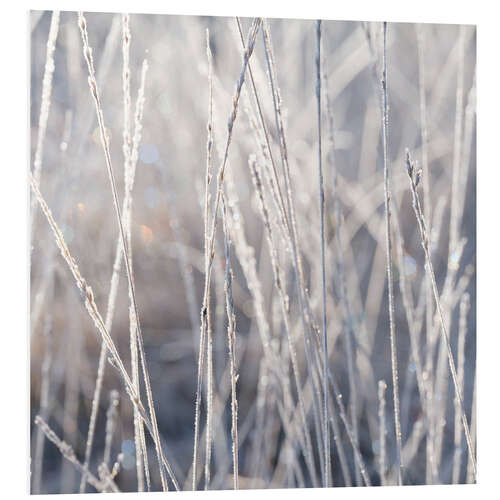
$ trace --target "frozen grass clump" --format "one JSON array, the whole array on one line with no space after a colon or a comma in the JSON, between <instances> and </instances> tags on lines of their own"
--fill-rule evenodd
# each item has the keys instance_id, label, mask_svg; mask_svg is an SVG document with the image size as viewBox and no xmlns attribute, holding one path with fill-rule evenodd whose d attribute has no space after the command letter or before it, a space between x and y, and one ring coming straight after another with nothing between
<instances>
[{"instance_id":1,"label":"frozen grass clump","mask_svg":"<svg viewBox=\"0 0 500 500\"><path fill-rule=\"evenodd\" d=\"M475 331L475 28L466 26L89 13L33 12L37 20L31 35L31 320L31 492L56 493L470 483L476 478Z\"/></svg>"}]
</instances>

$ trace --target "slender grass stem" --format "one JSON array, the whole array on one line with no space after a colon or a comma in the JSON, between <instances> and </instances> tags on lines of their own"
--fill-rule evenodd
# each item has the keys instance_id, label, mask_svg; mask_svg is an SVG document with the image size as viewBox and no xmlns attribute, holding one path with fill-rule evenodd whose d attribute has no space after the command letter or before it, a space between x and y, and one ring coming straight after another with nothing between
<instances>
[{"instance_id":1,"label":"slender grass stem","mask_svg":"<svg viewBox=\"0 0 500 500\"><path fill-rule=\"evenodd\" d=\"M239 100L246 73L247 66L254 49L256 37L260 28L262 21L260 18L255 18L249 31L246 47L243 57L243 62L241 71L236 86L233 102L232 110L228 121L226 145L222 162L217 175L217 181L216 196L212 218L208 250L209 259L207 272L205 274L205 279L204 294L202 303L201 314L200 349L199 353L195 411L194 436L192 472L193 491L196 490L197 476L197 461L199 438L199 427L202 379L204 366L204 358L203 354L205 347L208 325L207 320L211 270L212 270L215 253L214 251L218 214L226 165L228 161L229 150L232 138L234 125L237 116Z\"/></svg>"},{"instance_id":2,"label":"slender grass stem","mask_svg":"<svg viewBox=\"0 0 500 500\"><path fill-rule=\"evenodd\" d=\"M457 354L458 370L458 380L460 388L463 394L464 387L465 367L465 344L467 329L467 316L470 309L470 297L468 293L464 293L460 302L460 310ZM460 482L460 476L462 453L462 441L460 409L457 398L455 398L455 411L454 434L454 448L452 479L452 483L456 484Z\"/></svg>"},{"instance_id":3,"label":"slender grass stem","mask_svg":"<svg viewBox=\"0 0 500 500\"><path fill-rule=\"evenodd\" d=\"M129 203L134 184L135 176L135 171L138 159L138 151L142 135L142 122L144 103L144 94L146 74L148 66L145 60L142 67L141 82L137 96L135 114L134 134L132 144L130 172L126 176L128 179L122 207L123 218L126 227L130 227L127 222L130 218L129 214L130 208ZM93 445L101 392L104 378L107 356L107 349L106 344L102 341L99 357L96 381L91 407L91 413L87 435L84 464L87 468L90 460ZM116 245L115 256L110 284L105 321L105 325L108 332L111 332L113 323L122 263L123 252L120 238L119 236ZM144 455L144 465L146 477L149 485L149 468L147 462L147 456ZM80 492L85 493L85 483L83 476L80 485Z\"/></svg>"},{"instance_id":4,"label":"slender grass stem","mask_svg":"<svg viewBox=\"0 0 500 500\"><path fill-rule=\"evenodd\" d=\"M325 200L322 161L322 145L321 134L322 130L321 101L321 20L316 21L316 34L317 48L316 59L317 81L316 86L317 108L318 144L318 168L319 190L320 229L321 251L322 300L323 338L323 414L324 464L323 479L324 487L329 487L330 465L330 445L328 392L328 352L327 341L328 337L327 333L326 300L326 285L325 238Z\"/></svg>"},{"instance_id":5,"label":"slender grass stem","mask_svg":"<svg viewBox=\"0 0 500 500\"><path fill-rule=\"evenodd\" d=\"M408 150L407 149L406 160L406 167L409 179L413 202L413 207L419 228L422 246L424 250L427 266L426 268L431 278L433 292L440 323L443 341L445 344L447 351L449 366L455 388L455 394L460 410L462 423L468 447L469 456L472 466L474 478L477 476L477 469L472 440L464 406L462 393L456 370L450 342L445 323L430 253L429 240L425 220L421 206L417 188L422 174L421 170L415 172L415 168Z\"/></svg>"},{"instance_id":6,"label":"slender grass stem","mask_svg":"<svg viewBox=\"0 0 500 500\"><path fill-rule=\"evenodd\" d=\"M390 202L391 198L389 169L388 148L388 128L389 124L388 113L387 80L387 22L383 22L383 47L382 78L381 82L382 88L383 116L383 148L384 170L384 194L385 216L386 258L387 262L386 266L387 272L390 340L393 390L394 414L396 441L396 460L399 468L398 477L398 485L402 485L403 481L403 465L401 453L402 447L402 442L399 409L399 382L394 312L394 302L392 258L391 223L391 206Z\"/></svg>"},{"instance_id":7,"label":"slender grass stem","mask_svg":"<svg viewBox=\"0 0 500 500\"><path fill-rule=\"evenodd\" d=\"M33 166L33 176L38 185L40 183L45 139L51 103L53 74L55 69L54 56L59 29L60 11L53 11L51 18L49 33L46 46L46 59L42 84L41 104L38 125L38 134L36 146L35 155ZM32 211L36 204L36 200L32 198L31 207Z\"/></svg>"},{"instance_id":8,"label":"slender grass stem","mask_svg":"<svg viewBox=\"0 0 500 500\"><path fill-rule=\"evenodd\" d=\"M335 233L335 241L337 252L336 272L337 273L344 316L344 326L346 341L347 364L349 381L349 406L354 440L358 443L358 413L357 409L358 391L356 382L354 345L355 341L354 333L355 320L349 299L347 289L343 240L343 225L338 184L338 170L335 152L334 117L333 108L328 89L328 77L327 58L323 55L323 74L325 90L325 96L328 121L328 134L330 145L330 159L332 175L332 193L335 222L336 226ZM361 484L362 479L359 470L358 462L355 462L357 484Z\"/></svg>"},{"instance_id":9,"label":"slender grass stem","mask_svg":"<svg viewBox=\"0 0 500 500\"><path fill-rule=\"evenodd\" d=\"M282 166L285 184L286 198L288 217L290 221L290 245L292 250L293 266L295 277L295 286L298 300L303 333L304 349L306 356L306 362L312 394L315 394L311 373L313 368L310 351L311 321L306 299L302 263L299 253L297 225L293 200L288 151L282 114L281 98L278 86L270 31L267 20L264 24L263 35L270 87L272 93L275 116L275 122L279 137ZM310 468L314 470L311 438L306 425L304 429L308 451L307 459L310 463ZM319 439L320 429L318 428L319 418L316 399L313 395L313 413L318 439L318 447L322 446ZM299 395L299 401L304 421L307 422L302 400ZM295 369L296 385L300 387L297 371ZM317 480L314 475L313 482L316 486ZM320 450L320 457L324 456Z\"/></svg>"},{"instance_id":10,"label":"slender grass stem","mask_svg":"<svg viewBox=\"0 0 500 500\"><path fill-rule=\"evenodd\" d=\"M204 223L205 267L205 273L208 274L209 258L209 232L210 202L210 186L212 174L213 125L213 70L212 53L210 47L210 41L209 32L207 28L206 35L206 44L208 71L209 102L207 127L206 164L205 200L204 215ZM208 291L206 315L207 353L207 407L206 440L205 465L205 490L209 489L211 480L210 467L212 446L213 424L213 353L212 328L210 298L210 288Z\"/></svg>"},{"instance_id":11,"label":"slender grass stem","mask_svg":"<svg viewBox=\"0 0 500 500\"><path fill-rule=\"evenodd\" d=\"M386 472L387 468L386 439L385 396L385 390L387 389L387 385L384 380L380 380L378 384L378 393L379 405L378 409L379 423L379 441L380 445L379 458L379 473L381 481L381 485L384 486L387 484Z\"/></svg>"},{"instance_id":12,"label":"slender grass stem","mask_svg":"<svg viewBox=\"0 0 500 500\"><path fill-rule=\"evenodd\" d=\"M233 272L232 274L230 251L231 244L227 224L227 210L224 196L222 197L223 207L223 222L224 236L225 262L226 282L225 286L226 300L226 306L228 321L228 348L230 363L231 397L231 416L232 422L231 427L233 466L233 486L234 490L239 490L239 473L238 456L239 452L238 429L238 404L236 390L236 386L239 375L237 374L235 350L236 348L236 323L232 292Z\"/></svg>"},{"instance_id":13,"label":"slender grass stem","mask_svg":"<svg viewBox=\"0 0 500 500\"><path fill-rule=\"evenodd\" d=\"M266 126L261 104L254 78L250 61L248 62L248 71L250 78L252 91L258 112L261 127L265 140L265 145L267 149L267 154L271 163L274 176L274 185L276 186L278 198L278 204L279 210L284 222L284 225L289 232L289 222L281 189L276 165L272 151L268 131ZM236 16L236 20L239 34L243 49L245 51L245 43L240 18Z\"/></svg>"},{"instance_id":14,"label":"slender grass stem","mask_svg":"<svg viewBox=\"0 0 500 500\"><path fill-rule=\"evenodd\" d=\"M426 67L425 60L426 36L425 25L420 24L416 25L418 58L419 92L420 116L422 166L424 171L429 173L423 178L424 202L424 214L429 224L429 229L431 232L432 208L430 194L430 181L431 173L428 167L428 139L427 116L426 83ZM432 285L431 287L430 279L427 274L426 279L426 288L425 292L426 300L426 348L425 370L428 378L432 378L432 347L433 317L434 313L433 308ZM434 453L434 429L429 431L426 443L426 473L427 483L431 484L435 482L437 475L437 470ZM427 384L425 396L424 405L427 420L433 425L430 408L431 409L433 397L433 382L430 380Z\"/></svg>"},{"instance_id":15,"label":"slender grass stem","mask_svg":"<svg viewBox=\"0 0 500 500\"><path fill-rule=\"evenodd\" d=\"M134 407L137 407L144 422L150 434L154 438L154 430L138 394L136 393L135 388L119 354L115 344L111 337L104 321L96 305L93 291L80 272L79 268L76 261L71 254L60 229L54 219L52 213L44 199L32 175L30 175L30 183L32 191L39 203L41 209L53 233L55 241L74 279L83 301L86 309L108 350L110 354L108 360L112 366L116 368L124 382L126 391ZM161 456L162 464L169 473L174 478L171 466L165 456L161 448ZM85 474L88 469L84 468L80 470ZM174 486L178 487L178 482L173 480Z\"/></svg>"},{"instance_id":16,"label":"slender grass stem","mask_svg":"<svg viewBox=\"0 0 500 500\"><path fill-rule=\"evenodd\" d=\"M82 473L88 483L100 492L104 492L105 490L100 480L98 479L85 467L81 463L77 458L73 448L67 443L59 438L39 414L35 419L35 423L43 432L48 440L55 444L65 459L72 463L74 467Z\"/></svg>"},{"instance_id":17,"label":"slender grass stem","mask_svg":"<svg viewBox=\"0 0 500 500\"><path fill-rule=\"evenodd\" d=\"M168 487L162 462L162 453L157 421L151 389L149 374L145 358L144 348L132 271L129 252L121 213L109 146L109 139L105 128L100 96L97 85L91 48L89 44L85 17L81 11L78 16L83 45L83 51L89 72L89 85L94 102L97 116L101 140L104 152L105 160L111 187L115 211L119 228L129 286L129 291L137 326L136 331L147 398L160 473L160 477L163 490L167 491ZM172 471L168 465L167 470L177 490L178 486Z\"/></svg>"}]
</instances>

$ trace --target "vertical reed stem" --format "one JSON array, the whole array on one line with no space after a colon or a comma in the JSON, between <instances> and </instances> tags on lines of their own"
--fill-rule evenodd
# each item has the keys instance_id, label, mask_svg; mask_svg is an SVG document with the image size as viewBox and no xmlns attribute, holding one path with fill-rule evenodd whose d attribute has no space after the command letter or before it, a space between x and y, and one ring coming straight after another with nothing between
<instances>
[{"instance_id":1,"label":"vertical reed stem","mask_svg":"<svg viewBox=\"0 0 500 500\"><path fill-rule=\"evenodd\" d=\"M393 389L394 412L396 443L396 459L398 467L398 485L402 485L403 466L402 459L402 443L399 406L398 369L395 324L392 260L391 223L391 209L390 205L391 197L389 171L388 146L388 127L389 123L388 116L387 79L387 22L383 22L383 56L382 79L383 124L383 149L384 171L385 230L388 291L391 358Z\"/></svg>"},{"instance_id":2,"label":"vertical reed stem","mask_svg":"<svg viewBox=\"0 0 500 500\"><path fill-rule=\"evenodd\" d=\"M329 484L330 464L330 443L328 405L328 360L326 302L326 274L325 251L325 200L322 161L322 151L321 88L321 20L316 21L316 38L317 42L316 65L317 75L316 87L317 109L318 143L318 170L319 192L320 229L321 251L322 298L323 340L323 419L324 459L323 486L328 488Z\"/></svg>"}]
</instances>

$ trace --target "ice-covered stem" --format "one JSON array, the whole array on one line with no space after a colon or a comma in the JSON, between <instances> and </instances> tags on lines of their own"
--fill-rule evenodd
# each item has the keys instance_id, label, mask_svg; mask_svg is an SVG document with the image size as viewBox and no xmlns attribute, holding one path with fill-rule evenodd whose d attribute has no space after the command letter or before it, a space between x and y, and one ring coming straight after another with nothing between
<instances>
[{"instance_id":1,"label":"ice-covered stem","mask_svg":"<svg viewBox=\"0 0 500 500\"><path fill-rule=\"evenodd\" d=\"M204 223L205 267L205 272L206 276L208 272L209 255L208 251L209 245L210 189L212 174L213 127L213 72L212 53L210 47L210 38L209 31L207 28L206 35L206 50L207 54L209 98L207 129L206 160ZM205 469L205 490L209 489L211 478L210 469L212 446L213 420L213 353L212 330L210 299L210 287L208 291L206 313L204 317L205 322L204 326L207 339L207 411L206 434ZM203 356L202 351L199 356Z\"/></svg>"},{"instance_id":2,"label":"ice-covered stem","mask_svg":"<svg viewBox=\"0 0 500 500\"><path fill-rule=\"evenodd\" d=\"M231 413L232 421L231 430L232 444L233 466L233 487L235 490L239 489L239 477L238 454L239 449L238 434L238 405L236 393L236 385L238 377L235 352L236 344L236 323L232 291L232 287L233 275L231 266L230 253L231 243L227 226L227 213L225 199L222 197L223 205L223 220L224 238L225 260L225 285L226 307L228 322L228 349L230 365L231 395Z\"/></svg>"},{"instance_id":3,"label":"ice-covered stem","mask_svg":"<svg viewBox=\"0 0 500 500\"><path fill-rule=\"evenodd\" d=\"M460 388L463 392L464 386L465 364L465 343L467 331L467 316L470 309L470 297L468 293L463 293L460 303L459 327L458 338L457 360L458 364L458 379ZM454 434L454 453L453 462L452 483L455 484L459 483L461 465L462 447L461 449L462 439L460 416L460 410L457 398L455 398L455 411Z\"/></svg>"},{"instance_id":4,"label":"ice-covered stem","mask_svg":"<svg viewBox=\"0 0 500 500\"><path fill-rule=\"evenodd\" d=\"M330 461L330 446L328 392L328 359L327 336L326 295L325 228L325 199L322 160L322 134L321 105L321 20L316 20L316 35L317 47L315 65L316 63L316 78L317 119L318 135L318 171L319 193L320 230L321 252L322 297L322 309L323 331L322 341L323 353L323 438L323 448L324 456L323 487L329 487Z\"/></svg>"},{"instance_id":5,"label":"ice-covered stem","mask_svg":"<svg viewBox=\"0 0 500 500\"><path fill-rule=\"evenodd\" d=\"M399 382L396 339L393 282L392 259L391 220L391 196L389 172L388 145L388 127L389 123L388 116L387 77L387 22L383 22L383 52L381 88L382 92L383 158L384 168L384 193L385 215L386 260L388 287L388 297L389 319L392 376L393 388L394 416L396 440L396 459L398 467L398 484L402 485L403 480L402 443L400 416L399 389L398 386Z\"/></svg>"},{"instance_id":6,"label":"ice-covered stem","mask_svg":"<svg viewBox=\"0 0 500 500\"><path fill-rule=\"evenodd\" d=\"M46 59L42 84L42 90L41 103L38 126L38 134L33 167L33 176L38 185L40 183L45 137L46 133L51 101L53 75L55 68L54 59L54 55L59 27L60 11L54 11L51 17L51 21L46 49ZM36 200L33 199L31 205L32 209L36 204Z\"/></svg>"},{"instance_id":7,"label":"ice-covered stem","mask_svg":"<svg viewBox=\"0 0 500 500\"><path fill-rule=\"evenodd\" d=\"M129 292L133 306L136 323L136 332L148 404L160 474L163 491L169 490L162 463L162 453L158 427L152 394L149 373L146 363L141 326L138 310L134 283L125 231L122 217L111 159L109 140L105 127L100 95L96 79L92 51L89 45L86 20L81 11L78 16L78 24L80 29L83 45L83 52L89 73L88 82L95 106L101 141L104 153L106 166L110 182L114 207L118 223L129 287ZM167 470L177 490L178 485L172 470L167 466Z\"/></svg>"},{"instance_id":8,"label":"ice-covered stem","mask_svg":"<svg viewBox=\"0 0 500 500\"><path fill-rule=\"evenodd\" d=\"M387 385L384 380L380 380L378 384L378 396L379 404L378 408L379 426L379 441L380 445L379 458L379 472L382 486L386 486L387 482L386 472L387 470L386 443L386 428L385 405L386 405L385 398L385 392L387 388Z\"/></svg>"},{"instance_id":9,"label":"ice-covered stem","mask_svg":"<svg viewBox=\"0 0 500 500\"><path fill-rule=\"evenodd\" d=\"M477 473L477 469L473 446L464 406L462 393L457 374L451 346L444 319L431 258L429 238L417 188L422 176L422 169L416 169L408 150L406 152L406 168L410 184L410 188L412 195L412 204L419 228L422 246L424 250L426 262L426 269L430 277L435 301L441 328L442 337L446 346L449 366L455 389L455 394L460 410L462 423L467 443L470 458L475 479Z\"/></svg>"},{"instance_id":10,"label":"ice-covered stem","mask_svg":"<svg viewBox=\"0 0 500 500\"><path fill-rule=\"evenodd\" d=\"M106 488L103 486L102 482L98 479L85 467L81 463L77 458L72 446L59 438L56 434L49 426L42 417L38 415L35 419L35 423L43 432L48 440L55 444L55 445L59 450L64 458L74 465L76 469L83 473L84 477L86 477L86 481L100 492L104 492Z\"/></svg>"},{"instance_id":11,"label":"ice-covered stem","mask_svg":"<svg viewBox=\"0 0 500 500\"><path fill-rule=\"evenodd\" d=\"M248 38L245 51L243 55L243 62L233 98L233 104L227 127L227 136L223 158L222 162L217 175L217 183L215 204L212 216L212 220L210 234L208 241L208 264L205 275L204 295L201 310L200 349L199 355L196 397L195 408L194 437L192 471L192 484L193 490L196 490L197 468L197 460L199 440L199 429L202 377L203 379L204 359L203 355L206 340L208 305L211 272L215 255L214 249L219 207L222 193L225 169L227 164L234 125L237 115L239 100L246 73L247 66L254 49L256 37L260 28L262 22L261 18L255 18L249 31Z\"/></svg>"}]
</instances>

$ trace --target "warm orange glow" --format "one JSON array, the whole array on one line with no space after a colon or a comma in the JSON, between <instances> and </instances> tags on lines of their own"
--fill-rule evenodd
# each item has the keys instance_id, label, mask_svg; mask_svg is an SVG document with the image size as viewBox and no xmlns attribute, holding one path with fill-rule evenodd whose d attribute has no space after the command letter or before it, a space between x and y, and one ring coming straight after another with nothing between
<instances>
[{"instance_id":1,"label":"warm orange glow","mask_svg":"<svg viewBox=\"0 0 500 500\"><path fill-rule=\"evenodd\" d=\"M79 215L84 215L85 211L85 205L81 202L77 204L77 207Z\"/></svg>"},{"instance_id":2,"label":"warm orange glow","mask_svg":"<svg viewBox=\"0 0 500 500\"><path fill-rule=\"evenodd\" d=\"M153 239L153 234L152 229L145 225L141 225L140 227L141 231L141 235L143 242L147 245L151 244Z\"/></svg>"}]
</instances>

